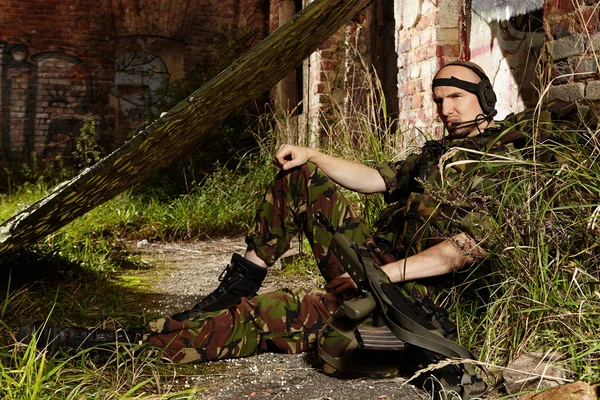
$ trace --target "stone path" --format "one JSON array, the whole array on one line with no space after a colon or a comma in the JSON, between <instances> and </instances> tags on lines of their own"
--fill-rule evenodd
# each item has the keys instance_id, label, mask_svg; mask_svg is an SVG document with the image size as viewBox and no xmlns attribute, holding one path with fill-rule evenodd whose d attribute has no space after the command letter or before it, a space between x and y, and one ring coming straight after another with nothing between
<instances>
[{"instance_id":1,"label":"stone path","mask_svg":"<svg viewBox=\"0 0 600 400\"><path fill-rule=\"evenodd\" d=\"M279 399L300 400L313 399L317 400L393 399L418 400L422 398L412 386L404 384L402 380L342 380L329 377L321 373L315 352L295 355L263 354L248 358L215 362L200 367L204 372L196 376L184 378L177 382L183 388L195 387L203 388L197 397L204 399ZM201 295L205 295L216 287L219 275L229 261L233 252L244 253L245 247L242 237L235 237L188 243L133 243L128 246L129 251L140 256L149 268L137 273L144 275L148 284L146 297L142 300L149 313L167 315L191 307ZM298 286L310 287L320 284L320 276L301 276L281 273L281 264L276 264L270 271L260 292L270 291L276 288Z\"/></svg>"}]
</instances>

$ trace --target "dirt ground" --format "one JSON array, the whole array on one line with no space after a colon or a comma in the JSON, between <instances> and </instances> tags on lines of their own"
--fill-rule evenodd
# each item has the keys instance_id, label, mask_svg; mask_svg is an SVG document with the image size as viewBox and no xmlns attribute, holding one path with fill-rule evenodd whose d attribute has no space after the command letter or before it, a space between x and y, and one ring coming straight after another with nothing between
<instances>
[{"instance_id":1,"label":"dirt ground","mask_svg":"<svg viewBox=\"0 0 600 400\"><path fill-rule=\"evenodd\" d=\"M186 378L178 382L183 388L196 387L204 388L197 397L205 399L288 399L293 400L398 399L415 400L424 398L424 394L419 392L401 379L375 380L366 379L342 380L326 376L320 369L317 355L313 352L298 355L264 354L242 359L213 362L208 365L210 373ZM191 243L148 243L144 241L130 244L127 250L139 256L148 267L139 273L146 276L141 282L148 282L147 298L142 299L149 313L167 315L189 308L202 296L213 290L218 285L218 277L229 261L233 252L243 254L245 247L242 237L235 237ZM306 276L299 278L295 275L281 274L281 265L278 263L270 269L261 292L265 292L283 287L310 287L319 284L319 277Z\"/></svg>"}]
</instances>

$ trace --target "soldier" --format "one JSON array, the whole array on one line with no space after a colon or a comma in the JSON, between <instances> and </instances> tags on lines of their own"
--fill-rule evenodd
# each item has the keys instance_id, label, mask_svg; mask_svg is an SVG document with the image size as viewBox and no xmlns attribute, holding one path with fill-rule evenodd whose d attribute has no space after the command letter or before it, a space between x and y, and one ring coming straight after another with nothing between
<instances>
[{"instance_id":1,"label":"soldier","mask_svg":"<svg viewBox=\"0 0 600 400\"><path fill-rule=\"evenodd\" d=\"M440 181L439 159L445 153L445 141L461 140L461 146L486 146L482 132L494 126L496 96L489 80L481 68L471 62L457 61L446 65L437 72L432 83L433 97L447 133L442 141L428 142L420 153L399 162L382 164L374 168L330 156L310 148L285 145L275 154L275 162L281 169L257 210L254 225L246 238L247 250L243 256L234 254L218 287L190 310L151 322L149 330L130 331L90 330L45 324L38 344L48 345L52 352L59 348L88 347L101 343L127 340L140 341L164 348L167 356L174 362L205 361L253 355L265 351L296 353L314 347L317 334L331 313L337 309L341 301L352 296L357 287L328 248L332 236L315 216L321 213L336 230L355 242L364 244L392 282L402 282L443 275L459 270L484 258L487 252L482 245L485 239L486 225L473 210L455 207L429 195L423 185ZM289 289L256 295L269 267L289 248L292 238L302 231L310 244L326 282L325 289ZM382 193L393 206L383 211L373 235L341 194L338 185L363 194ZM31 321L21 327L19 336L26 341L40 325ZM495 143L494 148L504 145Z\"/></svg>"}]
</instances>

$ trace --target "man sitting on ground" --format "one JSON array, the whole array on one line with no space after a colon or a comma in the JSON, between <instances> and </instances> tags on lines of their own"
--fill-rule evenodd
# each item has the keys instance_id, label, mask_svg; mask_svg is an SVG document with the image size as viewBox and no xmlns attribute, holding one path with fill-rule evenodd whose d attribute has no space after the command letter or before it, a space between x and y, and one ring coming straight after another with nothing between
<instances>
[{"instance_id":1,"label":"man sitting on ground","mask_svg":"<svg viewBox=\"0 0 600 400\"><path fill-rule=\"evenodd\" d=\"M482 132L493 126L496 98L489 80L480 67L470 62L458 61L444 66L437 73L432 82L433 97L446 132L443 141L428 142L419 153L399 162L381 164L374 168L330 156L310 148L285 145L276 153L275 160L281 169L257 210L253 226L246 239L248 247L244 255L234 254L219 286L192 309L151 323L149 330L127 331L94 330L46 324L38 337L38 344L48 345L50 349L88 347L100 343L129 339L159 346L173 362L205 361L254 355L266 351L295 353L314 348L317 334L331 314L338 308L343 300L352 297L357 287L328 247L332 236L314 215L321 213L335 229L353 241L364 245L391 281L399 283L450 274L485 258L485 225L474 219L472 210L457 207L432 195L426 188L427 183L439 184L445 171L439 171L440 159L446 151L445 145L459 141L462 147L489 145ZM291 239L302 231L311 246L321 272L326 281L325 289L289 289L256 295L269 268L289 249ZM383 211L373 234L339 191L338 185L363 194L383 193L392 206ZM28 322L21 327L19 336L26 341L40 325ZM504 145L492 142L488 151L504 151Z\"/></svg>"}]
</instances>

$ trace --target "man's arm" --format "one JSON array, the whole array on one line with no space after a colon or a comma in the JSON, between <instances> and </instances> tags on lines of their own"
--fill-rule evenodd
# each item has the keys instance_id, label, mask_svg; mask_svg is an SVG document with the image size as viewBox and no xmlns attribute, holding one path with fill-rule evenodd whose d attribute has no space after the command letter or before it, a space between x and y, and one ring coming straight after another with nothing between
<instances>
[{"instance_id":1,"label":"man's arm","mask_svg":"<svg viewBox=\"0 0 600 400\"><path fill-rule=\"evenodd\" d=\"M382 270L386 273L392 282L399 282L436 276L459 270L484 258L487 253L478 243L465 233L460 233L415 255L382 266ZM336 293L355 291L357 287L347 272L325 285L326 290Z\"/></svg>"},{"instance_id":2,"label":"man's arm","mask_svg":"<svg viewBox=\"0 0 600 400\"><path fill-rule=\"evenodd\" d=\"M450 238L419 253L401 260L382 266L383 271L387 274L392 282L398 282L436 276L452 272L464 268L485 257L486 251L482 248L469 236L464 233L461 233Z\"/></svg>"},{"instance_id":3,"label":"man's arm","mask_svg":"<svg viewBox=\"0 0 600 400\"><path fill-rule=\"evenodd\" d=\"M275 154L275 163L284 170L288 170L301 165L307 162L311 162L317 166L331 179L338 184L350 190L365 194L385 192L386 189L384 180L376 169L357 163L327 155L311 148L289 145L285 145Z\"/></svg>"}]
</instances>

